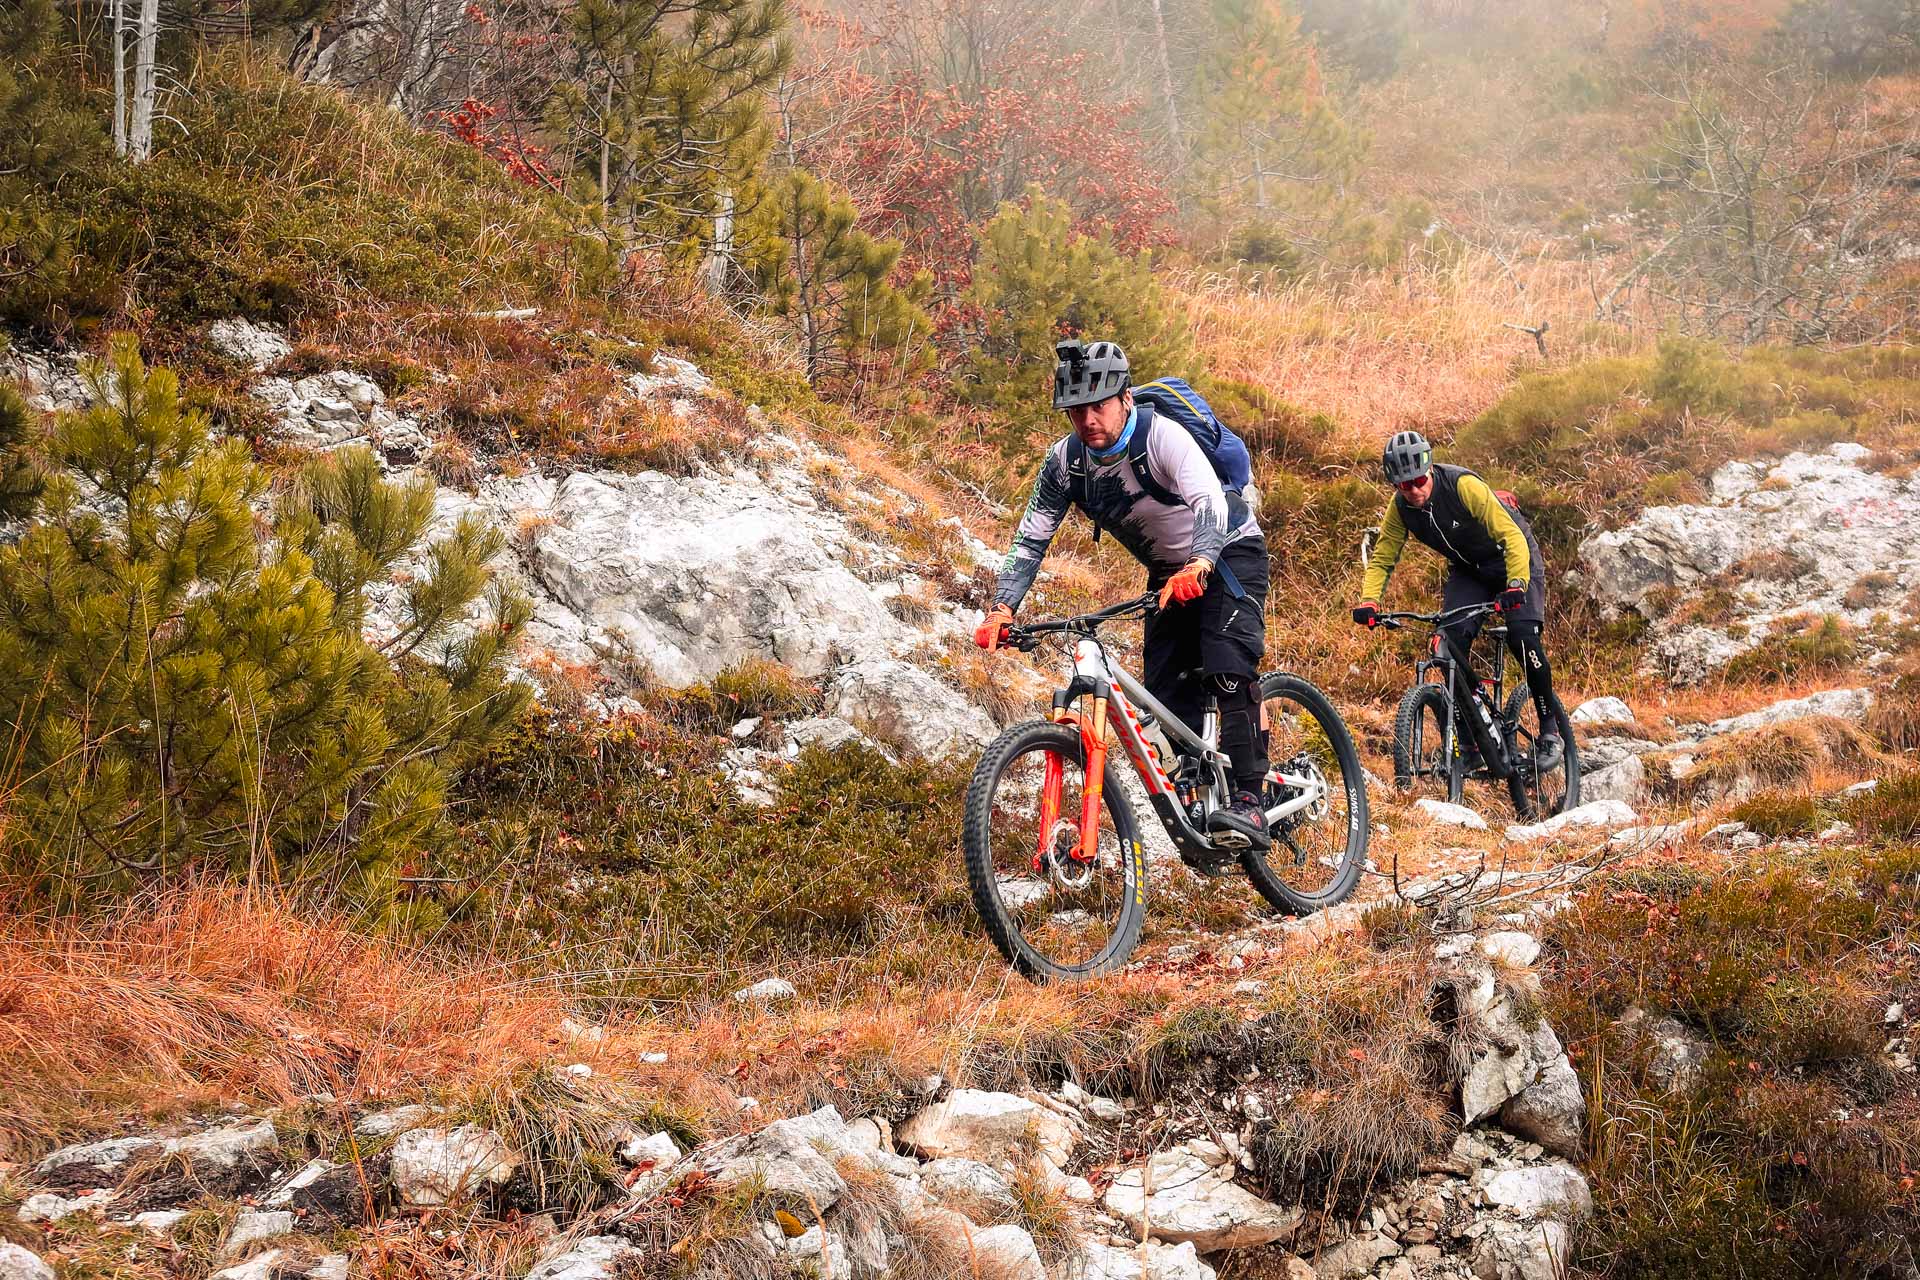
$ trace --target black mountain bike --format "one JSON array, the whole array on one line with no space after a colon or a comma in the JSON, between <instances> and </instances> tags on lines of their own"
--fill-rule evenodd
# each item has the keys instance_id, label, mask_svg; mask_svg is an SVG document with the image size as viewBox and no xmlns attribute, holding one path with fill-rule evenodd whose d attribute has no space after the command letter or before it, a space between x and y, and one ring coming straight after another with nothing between
<instances>
[{"instance_id":1,"label":"black mountain bike","mask_svg":"<svg viewBox=\"0 0 1920 1280\"><path fill-rule=\"evenodd\" d=\"M1551 702L1552 727L1562 742L1562 760L1546 770L1536 767L1534 747L1542 732L1534 702L1523 678L1509 694L1504 694L1506 660L1505 627L1490 627L1483 633L1493 642L1492 679L1471 680L1473 707L1457 709L1452 678L1454 661L1440 629L1458 621L1498 611L1496 605L1488 602L1434 614L1392 613L1380 615L1379 625L1396 629L1411 621L1434 628L1428 655L1417 662L1415 683L1400 702L1395 723L1393 755L1396 786L1405 789L1426 778L1444 782L1448 801L1459 803L1468 778L1504 778L1517 814L1522 821L1539 821L1579 804L1579 774L1577 748L1570 721L1556 695ZM1458 711L1476 716L1488 741L1484 746L1461 734ZM1470 757L1470 750L1482 756L1476 764Z\"/></svg>"},{"instance_id":2,"label":"black mountain bike","mask_svg":"<svg viewBox=\"0 0 1920 1280\"><path fill-rule=\"evenodd\" d=\"M1261 730L1266 734L1270 765L1261 795L1272 844L1265 849L1217 847L1207 833L1208 816L1232 800L1230 761L1218 748L1218 704L1209 698L1198 729L1185 725L1110 656L1098 633L1110 621L1150 613L1156 598L1152 592L1096 613L1008 627L1008 645L1028 651L1050 637L1074 642L1066 686L1054 693L1050 716L1009 727L986 748L971 781L965 806L963 844L974 902L995 944L1017 970L1034 981L1086 978L1124 966L1140 936L1147 903L1147 863L1110 746L1133 768L1183 862L1209 876L1243 872L1266 900L1282 910L1305 914L1335 904L1351 893L1364 864L1369 834L1364 776L1352 737L1329 699L1309 682L1288 673L1261 676Z\"/></svg>"}]
</instances>

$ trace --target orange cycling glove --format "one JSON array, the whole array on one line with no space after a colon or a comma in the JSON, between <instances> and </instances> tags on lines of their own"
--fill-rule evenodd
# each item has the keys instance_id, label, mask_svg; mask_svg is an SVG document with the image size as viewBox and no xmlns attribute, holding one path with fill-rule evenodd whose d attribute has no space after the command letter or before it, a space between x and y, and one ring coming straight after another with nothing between
<instances>
[{"instance_id":1,"label":"orange cycling glove","mask_svg":"<svg viewBox=\"0 0 1920 1280\"><path fill-rule=\"evenodd\" d=\"M1205 593L1207 576L1213 565L1206 558L1196 557L1165 583L1159 596L1159 608L1166 608L1170 600L1185 604L1200 597Z\"/></svg>"},{"instance_id":2,"label":"orange cycling glove","mask_svg":"<svg viewBox=\"0 0 1920 1280\"><path fill-rule=\"evenodd\" d=\"M1013 612L1007 605L1001 603L993 606L976 629L974 637L978 646L989 651L996 650L1005 638L1004 631L1013 622Z\"/></svg>"}]
</instances>

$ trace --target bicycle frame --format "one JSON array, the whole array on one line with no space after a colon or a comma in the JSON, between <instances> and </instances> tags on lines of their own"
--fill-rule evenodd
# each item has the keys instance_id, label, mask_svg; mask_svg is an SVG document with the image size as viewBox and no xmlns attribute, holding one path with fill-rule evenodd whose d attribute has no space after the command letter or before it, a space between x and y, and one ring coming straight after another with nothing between
<instances>
[{"instance_id":1,"label":"bicycle frame","mask_svg":"<svg viewBox=\"0 0 1920 1280\"><path fill-rule=\"evenodd\" d=\"M1186 750L1212 771L1213 783L1206 790L1200 824L1228 791L1228 758L1217 749L1218 715L1210 701L1200 732L1195 732L1162 704L1133 675L1111 663L1098 640L1088 636L1077 643L1073 660L1074 677L1067 688L1055 693L1052 721L1077 727L1081 736L1087 776L1079 822L1081 861L1090 861L1097 844L1109 734L1119 743L1147 791L1159 819L1177 846L1190 844L1209 849L1212 842L1193 824L1140 721L1141 708L1155 717L1172 745ZM1326 794L1326 784L1318 778L1291 775L1270 767L1268 779L1296 789L1300 793L1264 811L1269 826L1317 803ZM1064 767L1057 756L1048 755L1043 785L1040 859L1045 858L1061 813ZM1084 716L1071 710L1073 702L1082 695L1092 695L1091 713Z\"/></svg>"},{"instance_id":2,"label":"bicycle frame","mask_svg":"<svg viewBox=\"0 0 1920 1280\"><path fill-rule=\"evenodd\" d=\"M1438 683L1446 710L1441 747L1449 774L1457 767L1458 723L1462 709L1458 706L1452 677L1456 662L1445 639L1444 628L1449 620L1470 615L1485 606L1466 606L1436 615L1403 614L1387 615L1386 625L1397 627L1404 620L1420 621L1434 627L1428 656L1416 663L1416 684L1426 684L1429 673L1439 671L1441 676ZM1504 672L1506 661L1505 626L1494 626L1481 632L1493 642L1492 680L1476 682L1479 687L1489 687L1490 715L1505 730L1511 730L1504 722ZM1470 681L1476 678L1469 664L1465 674Z\"/></svg>"}]
</instances>

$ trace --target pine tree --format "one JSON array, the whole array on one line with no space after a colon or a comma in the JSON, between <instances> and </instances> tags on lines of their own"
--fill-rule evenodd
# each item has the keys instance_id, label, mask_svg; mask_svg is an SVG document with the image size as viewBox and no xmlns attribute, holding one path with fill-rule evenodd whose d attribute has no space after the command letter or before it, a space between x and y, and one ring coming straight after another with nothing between
<instances>
[{"instance_id":1,"label":"pine tree","mask_svg":"<svg viewBox=\"0 0 1920 1280\"><path fill-rule=\"evenodd\" d=\"M0 279L59 272L69 257L73 226L64 225L47 211L46 189L69 174L84 171L104 160L108 140L61 45L61 19L52 0L20 0L0 7Z\"/></svg>"},{"instance_id":2,"label":"pine tree","mask_svg":"<svg viewBox=\"0 0 1920 1280\"><path fill-rule=\"evenodd\" d=\"M777 81L792 59L782 0L580 0L572 14L573 67L557 85L547 111L550 127L570 142L562 149L573 160L577 187L605 212L609 233L625 248L646 244L698 255L712 238L714 218L728 198L749 186L767 153L769 137L757 95Z\"/></svg>"},{"instance_id":3,"label":"pine tree","mask_svg":"<svg viewBox=\"0 0 1920 1280\"><path fill-rule=\"evenodd\" d=\"M1195 208L1210 214L1223 237L1250 225L1276 229L1291 240L1315 250L1329 248L1351 214L1346 189L1364 149L1362 140L1333 110L1322 83L1314 48L1299 35L1299 19L1278 0L1205 0L1207 37L1184 80L1197 96L1186 112L1199 122L1185 172L1189 198Z\"/></svg>"},{"instance_id":4,"label":"pine tree","mask_svg":"<svg viewBox=\"0 0 1920 1280\"><path fill-rule=\"evenodd\" d=\"M485 563L500 541L473 522L420 548L432 510L429 489L385 482L365 451L317 460L279 502L265 537L256 518L269 484L241 441L214 442L204 417L183 408L173 375L145 367L131 338L87 372L93 407L61 417L52 432L44 500L23 536L0 552L0 708L9 729L12 796L2 842L6 866L68 902L154 874L213 867L260 877L320 877L382 896L402 855L434 839L450 769L465 761L522 708L525 696L503 679L505 652L526 617L526 605L496 591L488 620L469 628L458 621L487 583ZM361 637L363 590L417 555L424 562L403 591L404 630L381 652Z\"/></svg>"},{"instance_id":5,"label":"pine tree","mask_svg":"<svg viewBox=\"0 0 1920 1280\"><path fill-rule=\"evenodd\" d=\"M1055 341L1070 336L1113 339L1122 345L1142 379L1161 374L1192 375L1194 355L1183 321L1167 307L1152 273L1150 253L1122 254L1102 239L1074 232L1071 209L1062 201L1044 197L1036 188L1029 192L1027 207L1006 203L982 232L977 266L967 300L981 316L966 392L975 402L988 405L1016 424L1016 432L1003 443L1012 448L1024 447L1026 429L1048 421Z\"/></svg>"},{"instance_id":6,"label":"pine tree","mask_svg":"<svg viewBox=\"0 0 1920 1280\"><path fill-rule=\"evenodd\" d=\"M812 384L856 370L863 356L877 352L898 352L928 333L932 325L922 306L933 290L931 275L922 271L906 288L895 288L888 280L902 252L900 242L878 240L856 228L858 212L848 196L810 173L796 168L785 174L762 205L751 237L762 249L753 265L771 310L790 321L805 358L807 377Z\"/></svg>"}]
</instances>

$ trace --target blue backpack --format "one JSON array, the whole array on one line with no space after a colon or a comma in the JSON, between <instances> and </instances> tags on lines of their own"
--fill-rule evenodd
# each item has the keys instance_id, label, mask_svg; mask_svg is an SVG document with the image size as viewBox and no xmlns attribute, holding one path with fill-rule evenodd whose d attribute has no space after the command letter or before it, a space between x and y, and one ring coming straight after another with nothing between
<instances>
[{"instance_id":1,"label":"blue backpack","mask_svg":"<svg viewBox=\"0 0 1920 1280\"><path fill-rule=\"evenodd\" d=\"M1189 384L1180 378L1163 378L1133 388L1136 403L1149 409L1136 424L1128 446L1129 461L1140 489L1164 505L1179 506L1182 500L1153 477L1147 459L1147 438L1156 420L1165 419L1178 424L1198 443L1226 491L1241 492L1251 483L1251 457L1244 440L1217 418L1207 401ZM1074 435L1068 438L1068 472L1072 500L1085 509L1087 465L1087 447ZM1096 521L1096 541L1100 531Z\"/></svg>"}]
</instances>

